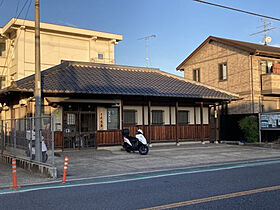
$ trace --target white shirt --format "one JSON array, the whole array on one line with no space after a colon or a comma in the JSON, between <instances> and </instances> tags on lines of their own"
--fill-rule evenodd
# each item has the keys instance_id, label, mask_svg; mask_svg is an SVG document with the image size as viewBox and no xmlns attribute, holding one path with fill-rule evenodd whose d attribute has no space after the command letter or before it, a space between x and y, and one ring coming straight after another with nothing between
<instances>
[{"instance_id":1,"label":"white shirt","mask_svg":"<svg viewBox=\"0 0 280 210\"><path fill-rule=\"evenodd\" d=\"M47 149L46 145L44 141L42 141L42 152L48 151L47 150Z\"/></svg>"}]
</instances>

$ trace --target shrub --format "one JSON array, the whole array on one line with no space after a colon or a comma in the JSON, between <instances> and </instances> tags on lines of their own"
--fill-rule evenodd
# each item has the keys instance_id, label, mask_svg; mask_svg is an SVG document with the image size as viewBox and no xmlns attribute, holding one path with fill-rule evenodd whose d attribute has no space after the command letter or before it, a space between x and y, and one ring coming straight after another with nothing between
<instances>
[{"instance_id":1,"label":"shrub","mask_svg":"<svg viewBox=\"0 0 280 210\"><path fill-rule=\"evenodd\" d=\"M259 136L258 123L258 117L254 116L247 116L239 121L239 126L243 132L245 136L247 142L255 142L257 141Z\"/></svg>"}]
</instances>

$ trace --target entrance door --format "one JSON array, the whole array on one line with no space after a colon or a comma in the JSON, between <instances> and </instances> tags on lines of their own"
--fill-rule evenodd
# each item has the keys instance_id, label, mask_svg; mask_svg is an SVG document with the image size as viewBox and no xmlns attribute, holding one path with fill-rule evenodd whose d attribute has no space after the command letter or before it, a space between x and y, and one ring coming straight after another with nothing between
<instances>
[{"instance_id":1,"label":"entrance door","mask_svg":"<svg viewBox=\"0 0 280 210\"><path fill-rule=\"evenodd\" d=\"M96 138L96 114L94 113L81 112L79 116L80 116L80 146L83 147L93 147L97 144L95 142Z\"/></svg>"},{"instance_id":2,"label":"entrance door","mask_svg":"<svg viewBox=\"0 0 280 210\"><path fill-rule=\"evenodd\" d=\"M96 146L95 142L96 138L96 114L91 112L68 111L65 111L64 114L63 118L64 130L64 141L63 148L72 148L74 149L79 148L77 149L88 147L92 147Z\"/></svg>"}]
</instances>

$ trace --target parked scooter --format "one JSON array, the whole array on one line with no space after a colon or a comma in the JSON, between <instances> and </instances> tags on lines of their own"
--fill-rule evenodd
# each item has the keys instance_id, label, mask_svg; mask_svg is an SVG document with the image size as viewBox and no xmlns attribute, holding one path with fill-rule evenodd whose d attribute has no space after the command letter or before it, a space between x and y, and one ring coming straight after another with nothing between
<instances>
[{"instance_id":1,"label":"parked scooter","mask_svg":"<svg viewBox=\"0 0 280 210\"><path fill-rule=\"evenodd\" d=\"M30 152L32 152L31 159L34 160L35 158L35 131L32 130L30 133L30 130L27 130L26 133L26 139L29 143L28 142L28 147L26 151L27 158L28 157L30 157ZM47 151L47 147L45 143L44 138L45 137L41 136L42 144L42 161L43 163L47 162L48 158Z\"/></svg>"},{"instance_id":2,"label":"parked scooter","mask_svg":"<svg viewBox=\"0 0 280 210\"><path fill-rule=\"evenodd\" d=\"M147 144L147 141L143 134L143 131L140 129L137 130L137 132L136 137L129 136L129 131L128 129L124 129L122 132L122 133L124 137L124 142L123 147L127 152L138 151L141 155L145 155L149 152L149 148Z\"/></svg>"}]
</instances>

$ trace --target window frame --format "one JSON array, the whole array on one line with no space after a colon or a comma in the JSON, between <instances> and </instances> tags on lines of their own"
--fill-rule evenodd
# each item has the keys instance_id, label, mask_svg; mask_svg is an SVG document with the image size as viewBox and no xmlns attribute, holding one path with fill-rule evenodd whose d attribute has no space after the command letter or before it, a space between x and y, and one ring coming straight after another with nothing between
<instances>
[{"instance_id":1,"label":"window frame","mask_svg":"<svg viewBox=\"0 0 280 210\"><path fill-rule=\"evenodd\" d=\"M110 107L108 108L107 109L107 130L119 130L120 128L120 111L119 107ZM109 120L109 111L112 111L114 109L116 112L117 110L117 123L116 127L112 128L111 126L110 128L112 121L112 117L110 122ZM110 127L109 125L110 123Z\"/></svg>"},{"instance_id":2,"label":"window frame","mask_svg":"<svg viewBox=\"0 0 280 210\"><path fill-rule=\"evenodd\" d=\"M273 73L273 64L275 63L274 60L269 60L261 59L259 63L260 63L261 74L262 73L263 74L262 64L265 64L265 70L264 74L268 74ZM270 68L270 72L268 69L268 62L272 62L272 66Z\"/></svg>"},{"instance_id":3,"label":"window frame","mask_svg":"<svg viewBox=\"0 0 280 210\"><path fill-rule=\"evenodd\" d=\"M98 53L98 58L99 60L103 60L104 58L104 54L102 53Z\"/></svg>"},{"instance_id":4,"label":"window frame","mask_svg":"<svg viewBox=\"0 0 280 210\"><path fill-rule=\"evenodd\" d=\"M126 126L133 126L137 125L137 120L136 116L137 110L129 109L124 109L123 112L123 125ZM132 113L133 111L134 115L134 123L130 122L126 122L125 113L126 112L131 112Z\"/></svg>"},{"instance_id":5,"label":"window frame","mask_svg":"<svg viewBox=\"0 0 280 210\"><path fill-rule=\"evenodd\" d=\"M152 110L152 125L163 125L164 123L164 110ZM155 122L154 119L155 121L154 113L161 113L161 122Z\"/></svg>"},{"instance_id":6,"label":"window frame","mask_svg":"<svg viewBox=\"0 0 280 210\"><path fill-rule=\"evenodd\" d=\"M2 50L0 46L0 57L5 57L6 55L5 51L6 53L6 41L5 40L1 40L0 38L0 45L3 45L4 46Z\"/></svg>"},{"instance_id":7,"label":"window frame","mask_svg":"<svg viewBox=\"0 0 280 210\"><path fill-rule=\"evenodd\" d=\"M200 68L195 68L197 69L193 69L193 81L200 82L201 81Z\"/></svg>"},{"instance_id":8,"label":"window frame","mask_svg":"<svg viewBox=\"0 0 280 210\"><path fill-rule=\"evenodd\" d=\"M178 125L189 125L190 124L189 117L190 119L189 115L190 111L186 110L178 110ZM179 118L180 113L187 113L187 122L180 122L180 116Z\"/></svg>"},{"instance_id":9,"label":"window frame","mask_svg":"<svg viewBox=\"0 0 280 210\"><path fill-rule=\"evenodd\" d=\"M228 79L228 66L227 62L221 62L223 63L219 63L218 66L218 78L220 82L227 81ZM226 76L224 80L224 71L223 66L225 65L226 67Z\"/></svg>"},{"instance_id":10,"label":"window frame","mask_svg":"<svg viewBox=\"0 0 280 210\"><path fill-rule=\"evenodd\" d=\"M6 85L6 76L0 76L0 89L4 88Z\"/></svg>"}]
</instances>

